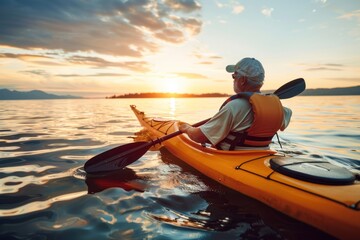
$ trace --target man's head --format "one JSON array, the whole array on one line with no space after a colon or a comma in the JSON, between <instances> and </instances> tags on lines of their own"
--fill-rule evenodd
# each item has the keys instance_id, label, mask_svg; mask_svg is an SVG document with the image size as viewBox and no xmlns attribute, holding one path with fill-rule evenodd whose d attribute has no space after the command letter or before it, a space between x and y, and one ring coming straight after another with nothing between
<instances>
[{"instance_id":1,"label":"man's head","mask_svg":"<svg viewBox=\"0 0 360 240\"><path fill-rule=\"evenodd\" d=\"M236 81L243 79L244 80L244 84L246 84L245 88L247 89L248 88L258 90L262 87L264 81L265 75L265 71L262 65L259 61L254 58L244 58L234 65L229 65L226 67L226 71L233 74L234 81ZM234 90L237 92L235 89L235 82L234 83ZM241 90L244 91L244 89Z\"/></svg>"}]
</instances>

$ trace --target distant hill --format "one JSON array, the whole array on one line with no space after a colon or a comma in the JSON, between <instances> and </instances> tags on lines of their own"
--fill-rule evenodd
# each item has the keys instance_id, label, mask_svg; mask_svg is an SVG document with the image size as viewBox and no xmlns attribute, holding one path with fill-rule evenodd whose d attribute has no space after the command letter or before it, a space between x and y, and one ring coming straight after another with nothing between
<instances>
[{"instance_id":1,"label":"distant hill","mask_svg":"<svg viewBox=\"0 0 360 240\"><path fill-rule=\"evenodd\" d=\"M45 92L38 90L34 90L26 92L16 91L17 90L0 89L0 100L19 100L38 99L69 99L82 98L80 97L68 95L63 96L61 95L49 94Z\"/></svg>"},{"instance_id":2,"label":"distant hill","mask_svg":"<svg viewBox=\"0 0 360 240\"><path fill-rule=\"evenodd\" d=\"M327 88L311 89L307 89L300 95L305 96L315 96L338 95L360 95L360 86L353 86L355 87L336 88Z\"/></svg>"}]
</instances>

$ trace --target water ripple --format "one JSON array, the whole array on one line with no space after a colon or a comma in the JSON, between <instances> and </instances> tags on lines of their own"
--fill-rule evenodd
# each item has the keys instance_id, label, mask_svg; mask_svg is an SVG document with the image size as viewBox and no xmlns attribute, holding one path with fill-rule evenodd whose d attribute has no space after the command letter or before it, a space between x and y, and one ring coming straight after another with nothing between
<instances>
[{"instance_id":1,"label":"water ripple","mask_svg":"<svg viewBox=\"0 0 360 240\"><path fill-rule=\"evenodd\" d=\"M26 214L42 210L49 208L55 203L63 201L68 201L85 195L89 192L85 191L80 191L82 192L78 192L70 193L54 197L44 201L36 201L23 205L22 206L10 209L0 209L0 216L4 217L11 216L17 216Z\"/></svg>"},{"instance_id":2,"label":"water ripple","mask_svg":"<svg viewBox=\"0 0 360 240\"><path fill-rule=\"evenodd\" d=\"M85 173L83 167L85 161L98 154L114 147L131 142L141 127L129 108L129 100L82 99L78 100L22 101L3 101L0 107L1 116L0 145L0 239L174 239L258 239L332 239L328 235L277 212L256 201L224 187L202 175L163 149L154 148L127 168L110 176L90 176ZM272 146L281 153L292 156L326 160L353 170L360 168L358 137L359 115L359 98L348 98L345 103L335 104L336 98L320 102L319 109L315 112L312 98L287 99L286 104L293 109L293 119L288 129L280 134L283 149L276 141ZM152 115L165 118L179 118L188 122L197 122L215 113L222 100L216 99L150 99L132 99L130 103L135 103Z\"/></svg>"}]
</instances>

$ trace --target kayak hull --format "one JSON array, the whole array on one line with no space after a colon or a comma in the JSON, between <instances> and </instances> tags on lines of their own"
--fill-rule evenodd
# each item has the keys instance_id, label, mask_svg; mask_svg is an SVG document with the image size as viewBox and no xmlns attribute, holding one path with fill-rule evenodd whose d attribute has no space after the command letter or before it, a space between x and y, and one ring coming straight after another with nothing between
<instances>
[{"instance_id":1,"label":"kayak hull","mask_svg":"<svg viewBox=\"0 0 360 240\"><path fill-rule=\"evenodd\" d=\"M289 216L313 226L340 239L354 239L358 237L360 226L360 183L356 180L354 184L337 186L312 183L286 176L275 171L270 166L270 159L278 157L275 150L256 150L224 151L205 147L189 139L184 133L161 143L169 152L205 175L227 187L258 200L271 207ZM179 120L164 120L148 117L132 104L131 108L142 126L147 129L154 139L159 138L172 133L178 131Z\"/></svg>"}]
</instances>

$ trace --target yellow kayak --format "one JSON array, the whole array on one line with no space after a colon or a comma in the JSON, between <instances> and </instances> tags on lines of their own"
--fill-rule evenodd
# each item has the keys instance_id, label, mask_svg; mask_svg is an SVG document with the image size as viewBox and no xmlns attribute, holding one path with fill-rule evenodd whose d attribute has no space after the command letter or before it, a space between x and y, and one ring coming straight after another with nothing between
<instances>
[{"instance_id":1,"label":"yellow kayak","mask_svg":"<svg viewBox=\"0 0 360 240\"><path fill-rule=\"evenodd\" d=\"M330 164L324 161L278 156L274 150L255 150L225 151L203 146L191 140L184 133L160 143L172 154L207 176L215 180L221 184L260 201L269 206L287 215L311 225L340 239L358 239L360 226L360 183L348 170ZM179 120L167 120L148 117L134 106L130 106L142 126L147 129L154 139L170 134L179 130Z\"/></svg>"}]
</instances>

